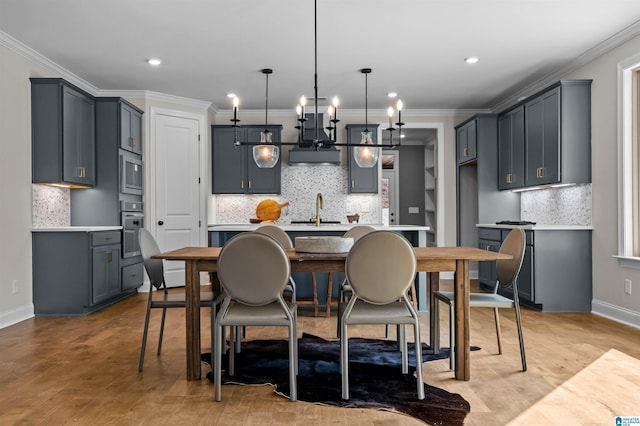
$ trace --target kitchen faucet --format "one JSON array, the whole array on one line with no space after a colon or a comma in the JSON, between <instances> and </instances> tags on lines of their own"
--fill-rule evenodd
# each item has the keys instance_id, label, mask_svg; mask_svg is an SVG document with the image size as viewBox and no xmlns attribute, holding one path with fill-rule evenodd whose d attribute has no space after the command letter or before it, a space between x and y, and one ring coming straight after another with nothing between
<instances>
[{"instance_id":1,"label":"kitchen faucet","mask_svg":"<svg viewBox=\"0 0 640 426\"><path fill-rule=\"evenodd\" d=\"M315 226L319 227L320 225L320 211L323 207L323 198L321 193L317 193L316 198L316 211L315 222Z\"/></svg>"}]
</instances>

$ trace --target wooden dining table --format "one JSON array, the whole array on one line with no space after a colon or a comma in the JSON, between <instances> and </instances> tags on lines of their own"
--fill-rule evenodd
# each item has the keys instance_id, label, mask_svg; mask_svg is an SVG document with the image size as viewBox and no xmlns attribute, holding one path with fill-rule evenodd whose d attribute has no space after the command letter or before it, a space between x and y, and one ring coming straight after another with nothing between
<instances>
[{"instance_id":1,"label":"wooden dining table","mask_svg":"<svg viewBox=\"0 0 640 426\"><path fill-rule=\"evenodd\" d=\"M430 343L432 348L438 341L439 331L434 329L433 307L436 302L431 293L439 290L439 272L454 272L455 322L455 364L455 378L459 380L470 380L469 307L469 294L470 288L469 261L494 261L500 259L511 259L510 255L490 251L472 247L457 247L414 247L417 264L417 272L427 272L427 288L430 317ZM185 262L186 322L186 344L187 380L197 380L201 379L200 306L200 272L217 272L217 262L222 247L186 247L176 250L160 253L152 258ZM328 254L306 253L297 252L293 249L287 249L292 272L344 272L347 253ZM246 260L250 263L250 255Z\"/></svg>"}]
</instances>

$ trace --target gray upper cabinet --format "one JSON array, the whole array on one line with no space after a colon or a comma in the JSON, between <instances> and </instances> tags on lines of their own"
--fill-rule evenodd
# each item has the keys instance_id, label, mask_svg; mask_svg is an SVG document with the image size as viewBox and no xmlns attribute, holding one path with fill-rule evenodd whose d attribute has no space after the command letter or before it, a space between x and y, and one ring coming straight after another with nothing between
<instances>
[{"instance_id":1,"label":"gray upper cabinet","mask_svg":"<svg viewBox=\"0 0 640 426\"><path fill-rule=\"evenodd\" d=\"M137 154L141 154L142 134L142 112L131 105L123 101L120 105L120 132L121 136L120 143L121 148Z\"/></svg>"},{"instance_id":2,"label":"gray upper cabinet","mask_svg":"<svg viewBox=\"0 0 640 426\"><path fill-rule=\"evenodd\" d=\"M498 186L500 190L512 189L524 187L525 183L525 144L524 121L524 107L521 105L498 116L498 159L499 177Z\"/></svg>"},{"instance_id":3,"label":"gray upper cabinet","mask_svg":"<svg viewBox=\"0 0 640 426\"><path fill-rule=\"evenodd\" d=\"M353 147L348 147L348 172L349 184L348 193L378 193L379 169L378 163L374 167L368 168L361 168L355 161ZM361 140L361 133L368 127L374 144L377 144L377 131L378 125L370 125L369 126L363 125L346 125L348 144L358 144Z\"/></svg>"},{"instance_id":4,"label":"gray upper cabinet","mask_svg":"<svg viewBox=\"0 0 640 426\"><path fill-rule=\"evenodd\" d=\"M212 130L212 192L219 194L279 194L281 190L281 158L273 168L258 168L253 159L252 146L234 146L234 127L226 125L213 125ZM251 142L260 142L260 134L264 129L264 125L251 125L237 128L237 137L240 141ZM268 130L272 132L272 142L280 142L282 125L268 125Z\"/></svg>"},{"instance_id":5,"label":"gray upper cabinet","mask_svg":"<svg viewBox=\"0 0 640 426\"><path fill-rule=\"evenodd\" d=\"M456 127L457 149L457 164L463 164L477 159L477 128L475 120L472 120L457 128Z\"/></svg>"},{"instance_id":6,"label":"gray upper cabinet","mask_svg":"<svg viewBox=\"0 0 640 426\"><path fill-rule=\"evenodd\" d=\"M532 186L562 183L591 183L591 80L572 80L558 82L525 102L525 147L526 151L525 176L525 186Z\"/></svg>"},{"instance_id":7,"label":"gray upper cabinet","mask_svg":"<svg viewBox=\"0 0 640 426\"><path fill-rule=\"evenodd\" d=\"M60 183L73 186L88 187L95 185L95 122L94 113L95 105L93 97L62 79L56 78L31 78L32 127L32 183Z\"/></svg>"}]
</instances>

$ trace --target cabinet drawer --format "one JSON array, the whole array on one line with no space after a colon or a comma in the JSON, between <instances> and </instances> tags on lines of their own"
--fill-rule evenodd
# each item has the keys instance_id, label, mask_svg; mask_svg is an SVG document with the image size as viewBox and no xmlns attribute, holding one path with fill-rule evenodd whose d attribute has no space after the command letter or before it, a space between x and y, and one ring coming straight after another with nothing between
<instances>
[{"instance_id":1,"label":"cabinet drawer","mask_svg":"<svg viewBox=\"0 0 640 426\"><path fill-rule=\"evenodd\" d=\"M144 275L144 269L142 261L141 263L132 264L122 268L121 273L122 290L124 291L135 288L139 287L143 283Z\"/></svg>"},{"instance_id":2,"label":"cabinet drawer","mask_svg":"<svg viewBox=\"0 0 640 426\"><path fill-rule=\"evenodd\" d=\"M501 229L497 228L478 228L478 238L481 239L497 241L501 241Z\"/></svg>"},{"instance_id":3,"label":"cabinet drawer","mask_svg":"<svg viewBox=\"0 0 640 426\"><path fill-rule=\"evenodd\" d=\"M103 232L96 232L92 233L92 245L96 246L108 244L116 244L121 242L121 231L105 231Z\"/></svg>"}]
</instances>

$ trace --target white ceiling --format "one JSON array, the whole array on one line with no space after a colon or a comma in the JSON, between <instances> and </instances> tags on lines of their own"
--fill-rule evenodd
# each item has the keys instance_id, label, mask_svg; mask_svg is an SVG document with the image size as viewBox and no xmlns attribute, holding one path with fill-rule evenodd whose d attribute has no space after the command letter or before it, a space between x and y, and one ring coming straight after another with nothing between
<instances>
[{"instance_id":1,"label":"white ceiling","mask_svg":"<svg viewBox=\"0 0 640 426\"><path fill-rule=\"evenodd\" d=\"M357 71L365 66L374 69L369 76L369 109L386 108L390 103L385 93L396 90L408 109L489 109L519 89L550 75L618 33L640 21L640 0L318 0L318 84L320 97L340 96L342 108L364 109L364 77ZM259 69L274 68L269 81L269 109L293 109L300 95L313 96L314 79L314 7L313 0L0 0L0 30L21 42L101 90L147 90L210 102L218 109L229 109L226 93L233 91L241 98L241 108L264 109L265 81ZM155 69L144 62L151 57L160 57L164 63ZM480 62L470 66L462 60L468 56L480 56Z\"/></svg>"}]
</instances>

